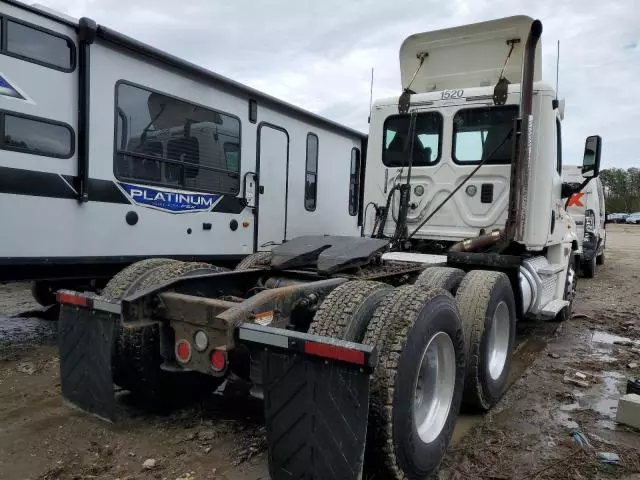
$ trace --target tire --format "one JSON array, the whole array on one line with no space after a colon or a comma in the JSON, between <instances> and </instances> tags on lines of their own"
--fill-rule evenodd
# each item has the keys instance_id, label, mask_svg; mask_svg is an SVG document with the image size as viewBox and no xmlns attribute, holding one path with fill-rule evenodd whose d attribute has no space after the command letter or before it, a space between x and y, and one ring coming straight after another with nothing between
<instances>
[{"instance_id":1,"label":"tire","mask_svg":"<svg viewBox=\"0 0 640 480\"><path fill-rule=\"evenodd\" d=\"M603 249L603 252L599 255L596 258L596 264L599 265L604 265L605 263L605 253Z\"/></svg>"},{"instance_id":2,"label":"tire","mask_svg":"<svg viewBox=\"0 0 640 480\"><path fill-rule=\"evenodd\" d=\"M487 411L499 400L505 392L515 339L516 319L516 308L514 294L509 279L504 273L491 271L475 270L467 274L459 287L456 298L464 326L466 343L466 374L463 401L463 405L471 410ZM503 352L495 355L492 352ZM502 335L494 335L502 331ZM504 333L506 327L509 331Z\"/></svg>"},{"instance_id":3,"label":"tire","mask_svg":"<svg viewBox=\"0 0 640 480\"><path fill-rule=\"evenodd\" d=\"M371 382L369 425L365 465L365 471L376 478L402 478L415 479L429 478L437 471L452 436L462 396L464 376L464 339L461 319L454 299L449 293L441 289L428 289L412 286L404 286L388 292L374 313L364 338L364 343L376 346L379 354L379 360ZM416 426L413 411L418 377L423 361L425 349L436 336L450 345L450 362L444 361L440 362L443 367L450 366L448 382L442 381L434 391L442 392L442 385L449 384L451 391L442 405L448 405L439 417L442 423L424 431L432 437L423 440ZM441 377L425 376L426 380L438 382Z\"/></svg>"},{"instance_id":4,"label":"tire","mask_svg":"<svg viewBox=\"0 0 640 480\"><path fill-rule=\"evenodd\" d=\"M344 340L356 342L361 342L364 337L369 321L380 302L392 287L384 283L372 281L349 281L339 286L330 293L323 301L315 315L308 333Z\"/></svg>"},{"instance_id":5,"label":"tire","mask_svg":"<svg viewBox=\"0 0 640 480\"><path fill-rule=\"evenodd\" d=\"M53 286L50 282L42 281L35 281L31 283L31 292L33 297L38 304L44 307L47 307L56 304L57 300L56 297L56 291Z\"/></svg>"},{"instance_id":6,"label":"tire","mask_svg":"<svg viewBox=\"0 0 640 480\"><path fill-rule=\"evenodd\" d=\"M257 252L247 256L236 266L234 270L238 271L256 268L262 268L270 266L271 256L271 251L266 251L264 252Z\"/></svg>"},{"instance_id":7,"label":"tire","mask_svg":"<svg viewBox=\"0 0 640 480\"><path fill-rule=\"evenodd\" d=\"M121 323L117 323L112 361L113 382L123 388L139 395L164 404L171 404L181 395L188 396L201 390L203 394L211 390L223 380L190 372L167 372L160 368L163 361L160 351L160 326L156 323L149 323L136 328L125 328ZM204 263L188 263L167 259L147 259L132 265L113 277L103 291L103 296L112 299L120 299L137 291L195 272L216 272L226 270Z\"/></svg>"},{"instance_id":8,"label":"tire","mask_svg":"<svg viewBox=\"0 0 640 480\"><path fill-rule=\"evenodd\" d=\"M455 295L460 284L465 275L464 271L460 269L448 267L431 267L424 270L417 279L414 285L423 287L442 288L446 290L453 295Z\"/></svg>"},{"instance_id":9,"label":"tire","mask_svg":"<svg viewBox=\"0 0 640 480\"><path fill-rule=\"evenodd\" d=\"M596 258L595 256L589 260L583 260L581 263L581 267L582 273L585 278L594 278L595 274L596 266Z\"/></svg>"},{"instance_id":10,"label":"tire","mask_svg":"<svg viewBox=\"0 0 640 480\"><path fill-rule=\"evenodd\" d=\"M150 270L169 263L176 263L179 261L166 258L149 258L130 265L121 271L112 278L101 292L101 296L111 300L119 300L123 298L127 290L136 279Z\"/></svg>"},{"instance_id":11,"label":"tire","mask_svg":"<svg viewBox=\"0 0 640 480\"><path fill-rule=\"evenodd\" d=\"M571 255L567 269L563 299L569 301L569 305L563 308L558 314L555 319L556 321L563 322L570 319L572 314L573 301L574 301L578 278L576 271L576 262L574 254Z\"/></svg>"}]
</instances>

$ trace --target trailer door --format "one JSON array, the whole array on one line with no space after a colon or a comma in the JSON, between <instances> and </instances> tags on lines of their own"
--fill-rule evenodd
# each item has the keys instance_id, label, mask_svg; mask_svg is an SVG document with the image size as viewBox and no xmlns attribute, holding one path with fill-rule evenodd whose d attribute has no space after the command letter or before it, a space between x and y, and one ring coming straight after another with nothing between
<instances>
[{"instance_id":1,"label":"trailer door","mask_svg":"<svg viewBox=\"0 0 640 480\"><path fill-rule=\"evenodd\" d=\"M257 250L268 250L274 245L281 244L286 238L286 228L288 181L288 161L289 139L287 131L283 128L267 124L260 124L258 131L258 141L259 145L257 163L259 182L259 192L257 222L258 235Z\"/></svg>"}]
</instances>

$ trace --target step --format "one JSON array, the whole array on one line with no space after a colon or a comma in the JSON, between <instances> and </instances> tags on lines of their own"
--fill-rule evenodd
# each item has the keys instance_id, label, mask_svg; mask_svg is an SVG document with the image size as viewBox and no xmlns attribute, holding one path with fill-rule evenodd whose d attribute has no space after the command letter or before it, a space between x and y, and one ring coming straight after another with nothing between
<instances>
[{"instance_id":1,"label":"step","mask_svg":"<svg viewBox=\"0 0 640 480\"><path fill-rule=\"evenodd\" d=\"M569 305L569 302L566 300L553 300L546 305L542 308L541 312L544 316L548 316L553 317L559 313L563 308Z\"/></svg>"},{"instance_id":2,"label":"step","mask_svg":"<svg viewBox=\"0 0 640 480\"><path fill-rule=\"evenodd\" d=\"M537 271L537 273L541 275L554 275L566 269L566 265L560 264L551 264Z\"/></svg>"}]
</instances>

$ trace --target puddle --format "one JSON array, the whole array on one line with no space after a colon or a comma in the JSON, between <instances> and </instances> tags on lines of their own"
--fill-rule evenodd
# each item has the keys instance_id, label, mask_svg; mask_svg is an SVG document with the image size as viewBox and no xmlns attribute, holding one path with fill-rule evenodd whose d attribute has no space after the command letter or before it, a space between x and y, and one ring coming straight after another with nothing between
<instances>
[{"instance_id":1,"label":"puddle","mask_svg":"<svg viewBox=\"0 0 640 480\"><path fill-rule=\"evenodd\" d=\"M616 414L618 401L621 394L621 387L624 387L626 381L624 375L617 372L602 372L602 382L589 390L580 400L580 404L597 412L602 416L610 419L614 419Z\"/></svg>"},{"instance_id":2,"label":"puddle","mask_svg":"<svg viewBox=\"0 0 640 480\"><path fill-rule=\"evenodd\" d=\"M572 420L570 413L561 410L557 410L553 415L553 416L557 423L564 427L568 429L578 429L579 427L578 423Z\"/></svg>"},{"instance_id":3,"label":"puddle","mask_svg":"<svg viewBox=\"0 0 640 480\"><path fill-rule=\"evenodd\" d=\"M597 349L599 353L596 353L589 355L589 358L595 360L600 361L605 363L609 363L617 360L615 356L610 355L607 353L600 353L601 349Z\"/></svg>"},{"instance_id":4,"label":"puddle","mask_svg":"<svg viewBox=\"0 0 640 480\"><path fill-rule=\"evenodd\" d=\"M57 322L30 317L21 318L15 317L6 317L0 316L0 350L6 346L33 343L39 344L48 343L56 339L57 333Z\"/></svg>"},{"instance_id":5,"label":"puddle","mask_svg":"<svg viewBox=\"0 0 640 480\"><path fill-rule=\"evenodd\" d=\"M581 408L579 403L573 403L571 404L561 405L560 410L564 412L570 412L578 410L582 409Z\"/></svg>"},{"instance_id":6,"label":"puddle","mask_svg":"<svg viewBox=\"0 0 640 480\"><path fill-rule=\"evenodd\" d=\"M574 403L561 405L554 413L553 416L557 423L567 428L578 428L578 424L571 419L571 412L583 410L591 410L597 413L599 418L597 419L596 424L599 428L610 430L616 430L617 426L615 420L617 409L618 401L623 392L626 382L626 376L617 372L603 372L600 376L596 377L595 382L590 388L582 391L574 390L573 395L575 399Z\"/></svg>"},{"instance_id":7,"label":"puddle","mask_svg":"<svg viewBox=\"0 0 640 480\"><path fill-rule=\"evenodd\" d=\"M612 346L616 342L631 342L640 345L640 341L632 340L629 338L623 337L606 332L602 331L594 331L592 334L591 341L595 343L611 344Z\"/></svg>"}]
</instances>

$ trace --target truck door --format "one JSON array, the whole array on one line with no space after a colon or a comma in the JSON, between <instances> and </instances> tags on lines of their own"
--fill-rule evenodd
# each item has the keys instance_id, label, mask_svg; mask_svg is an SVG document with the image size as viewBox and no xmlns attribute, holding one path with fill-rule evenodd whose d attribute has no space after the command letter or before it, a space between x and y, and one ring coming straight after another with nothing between
<instances>
[{"instance_id":1,"label":"truck door","mask_svg":"<svg viewBox=\"0 0 640 480\"><path fill-rule=\"evenodd\" d=\"M259 187L257 211L257 250L268 250L273 246L282 243L286 238L287 209L286 204L288 188L288 165L289 137L286 130L278 126L267 124L261 124L258 129L258 150L257 167Z\"/></svg>"}]
</instances>

